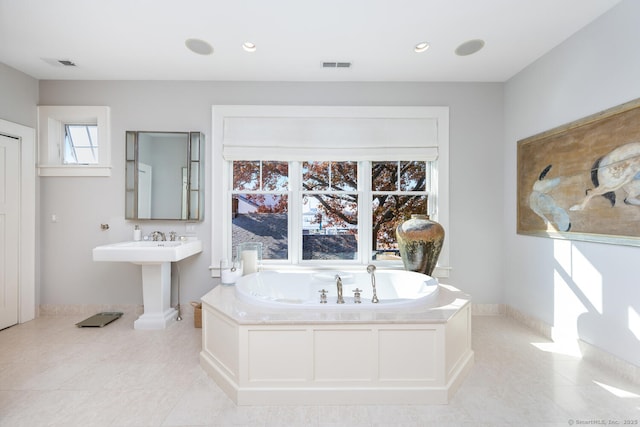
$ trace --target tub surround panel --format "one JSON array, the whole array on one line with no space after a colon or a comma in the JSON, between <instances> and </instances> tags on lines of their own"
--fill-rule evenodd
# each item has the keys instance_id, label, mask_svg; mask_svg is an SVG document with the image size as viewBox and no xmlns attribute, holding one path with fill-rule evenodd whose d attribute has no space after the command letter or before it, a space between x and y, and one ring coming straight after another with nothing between
<instances>
[{"instance_id":1,"label":"tub surround panel","mask_svg":"<svg viewBox=\"0 0 640 427\"><path fill-rule=\"evenodd\" d=\"M312 340L307 330L303 329L261 330L250 330L246 331L247 355L257 354L261 357L247 357L248 371L246 381L253 383L269 383L279 379L296 382L303 382L310 376L305 362L311 356L308 343Z\"/></svg>"},{"instance_id":2,"label":"tub surround panel","mask_svg":"<svg viewBox=\"0 0 640 427\"><path fill-rule=\"evenodd\" d=\"M461 310L457 315L452 317L446 324L444 338L447 350L445 363L447 375L451 375L460 368L459 363L463 362L460 356L465 353L467 349L471 348L471 309L466 310Z\"/></svg>"},{"instance_id":3,"label":"tub surround panel","mask_svg":"<svg viewBox=\"0 0 640 427\"><path fill-rule=\"evenodd\" d=\"M437 350L437 346L441 339L441 330L434 328L408 330L396 329L387 329L378 331L379 373L379 380L387 382L391 381L406 382L432 382L443 381L439 378L437 368L441 363L439 359L440 354Z\"/></svg>"},{"instance_id":4,"label":"tub surround panel","mask_svg":"<svg viewBox=\"0 0 640 427\"><path fill-rule=\"evenodd\" d=\"M220 371L221 375L230 376L234 381L238 381L237 374L239 365L240 353L238 327L236 323L223 316L220 316L205 310L202 311L203 330L209 331L202 334L203 342L203 348L214 348L218 349L215 355L210 355L215 358L215 363Z\"/></svg>"},{"instance_id":5,"label":"tub surround panel","mask_svg":"<svg viewBox=\"0 0 640 427\"><path fill-rule=\"evenodd\" d=\"M330 308L289 311L273 310L237 299L233 287L219 286L203 297L203 349L200 355L201 366L238 405L299 404L446 404L473 365L473 352L471 348L471 310L469 296L450 286L442 286L436 299L421 307L411 307L398 312L374 311L347 312Z\"/></svg>"}]
</instances>

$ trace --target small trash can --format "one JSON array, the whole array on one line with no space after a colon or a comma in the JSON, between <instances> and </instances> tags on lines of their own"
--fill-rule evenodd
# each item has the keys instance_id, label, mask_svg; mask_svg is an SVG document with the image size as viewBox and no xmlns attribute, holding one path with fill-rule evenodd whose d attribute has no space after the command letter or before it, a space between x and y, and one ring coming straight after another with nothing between
<instances>
[{"instance_id":1,"label":"small trash can","mask_svg":"<svg viewBox=\"0 0 640 427\"><path fill-rule=\"evenodd\" d=\"M197 328L202 328L202 303L195 302L191 302L191 304L194 308L194 327Z\"/></svg>"}]
</instances>

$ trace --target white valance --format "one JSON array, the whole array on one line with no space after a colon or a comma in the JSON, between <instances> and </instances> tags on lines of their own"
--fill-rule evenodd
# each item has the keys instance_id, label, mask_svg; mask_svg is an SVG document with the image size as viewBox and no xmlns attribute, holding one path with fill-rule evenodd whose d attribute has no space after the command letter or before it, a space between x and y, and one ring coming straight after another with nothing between
<instances>
[{"instance_id":1,"label":"white valance","mask_svg":"<svg viewBox=\"0 0 640 427\"><path fill-rule=\"evenodd\" d=\"M222 147L224 160L289 160L293 161L316 160L370 160L374 161L391 160L434 160L438 158L438 116L433 114L433 107L315 107L261 106L239 109L232 106L216 106L225 110L216 116L221 120L213 126L222 126Z\"/></svg>"}]
</instances>

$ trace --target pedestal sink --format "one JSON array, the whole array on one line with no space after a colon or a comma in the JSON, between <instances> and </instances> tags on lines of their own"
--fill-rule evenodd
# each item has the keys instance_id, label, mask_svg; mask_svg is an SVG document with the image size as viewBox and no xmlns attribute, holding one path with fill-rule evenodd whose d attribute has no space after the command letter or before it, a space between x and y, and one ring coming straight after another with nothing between
<instances>
[{"instance_id":1,"label":"pedestal sink","mask_svg":"<svg viewBox=\"0 0 640 427\"><path fill-rule=\"evenodd\" d=\"M110 244L97 247L93 249L93 261L128 262L141 265L142 271L144 313L134 323L134 329L163 329L176 320L177 310L171 307L171 262L176 262L198 253L202 252L202 242L198 240L187 240L183 241L135 241Z\"/></svg>"}]
</instances>

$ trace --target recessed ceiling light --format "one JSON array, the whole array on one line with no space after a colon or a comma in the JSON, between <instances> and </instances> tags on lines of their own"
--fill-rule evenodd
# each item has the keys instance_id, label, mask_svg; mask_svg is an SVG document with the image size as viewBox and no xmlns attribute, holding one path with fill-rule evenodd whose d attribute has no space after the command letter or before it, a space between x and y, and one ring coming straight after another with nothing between
<instances>
[{"instance_id":1,"label":"recessed ceiling light","mask_svg":"<svg viewBox=\"0 0 640 427\"><path fill-rule=\"evenodd\" d=\"M428 42L421 42L417 44L416 44L414 48L414 50L417 54L418 53L424 52L429 49L430 46Z\"/></svg>"},{"instance_id":2,"label":"recessed ceiling light","mask_svg":"<svg viewBox=\"0 0 640 427\"><path fill-rule=\"evenodd\" d=\"M213 53L213 47L207 42L203 40L199 39L192 38L185 41L185 45L188 49L197 54L204 55L209 55Z\"/></svg>"},{"instance_id":3,"label":"recessed ceiling light","mask_svg":"<svg viewBox=\"0 0 640 427\"><path fill-rule=\"evenodd\" d=\"M478 39L474 39L463 43L456 48L455 53L459 56L465 56L473 54L477 52L483 48L485 44L484 40Z\"/></svg>"},{"instance_id":4,"label":"recessed ceiling light","mask_svg":"<svg viewBox=\"0 0 640 427\"><path fill-rule=\"evenodd\" d=\"M245 51L250 52L255 52L256 50L256 46L254 43L250 42L244 42L242 46Z\"/></svg>"}]
</instances>

